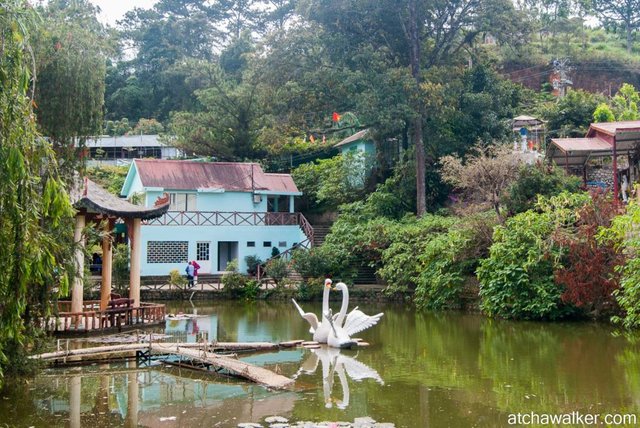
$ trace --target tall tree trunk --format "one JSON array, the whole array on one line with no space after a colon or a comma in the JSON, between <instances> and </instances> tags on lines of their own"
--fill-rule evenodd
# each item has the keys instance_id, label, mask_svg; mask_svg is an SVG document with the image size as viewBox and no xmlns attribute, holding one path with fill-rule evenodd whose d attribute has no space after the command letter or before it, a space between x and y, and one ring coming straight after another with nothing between
<instances>
[{"instance_id":1,"label":"tall tree trunk","mask_svg":"<svg viewBox=\"0 0 640 428\"><path fill-rule=\"evenodd\" d=\"M419 217L425 214L426 210L425 169L425 153L423 139L423 132L422 125L425 114L423 103L419 96L420 90L420 42L418 24L417 0L411 0L409 4L409 38L411 57L411 72L416 84L416 90L418 110L418 114L414 121L414 135L416 170L417 215Z\"/></svg>"},{"instance_id":2,"label":"tall tree trunk","mask_svg":"<svg viewBox=\"0 0 640 428\"><path fill-rule=\"evenodd\" d=\"M628 54L631 54L632 52L633 36L632 31L633 33L633 29L630 23L626 21L625 25L626 33L626 49Z\"/></svg>"}]
</instances>

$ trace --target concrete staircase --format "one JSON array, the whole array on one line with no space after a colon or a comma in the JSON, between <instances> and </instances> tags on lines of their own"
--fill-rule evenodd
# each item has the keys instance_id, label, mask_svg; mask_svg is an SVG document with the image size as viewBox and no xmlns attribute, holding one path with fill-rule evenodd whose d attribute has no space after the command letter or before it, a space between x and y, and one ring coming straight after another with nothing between
<instances>
[{"instance_id":1,"label":"concrete staircase","mask_svg":"<svg viewBox=\"0 0 640 428\"><path fill-rule=\"evenodd\" d=\"M314 235L313 244L314 247L319 246L324 242L326 236L329 232L332 225L330 224L318 224L313 226L314 231Z\"/></svg>"}]
</instances>

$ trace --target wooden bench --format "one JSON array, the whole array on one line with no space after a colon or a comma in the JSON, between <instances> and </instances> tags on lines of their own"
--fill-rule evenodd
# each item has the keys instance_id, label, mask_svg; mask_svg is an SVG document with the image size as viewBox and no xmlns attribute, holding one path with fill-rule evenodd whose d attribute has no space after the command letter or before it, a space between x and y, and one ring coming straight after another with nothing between
<instances>
[{"instance_id":1,"label":"wooden bench","mask_svg":"<svg viewBox=\"0 0 640 428\"><path fill-rule=\"evenodd\" d=\"M123 325L132 325L132 316L134 299L117 297L118 298L112 298L108 303L107 309L103 313L101 324L103 328L110 326L111 327L117 326L119 328Z\"/></svg>"}]
</instances>

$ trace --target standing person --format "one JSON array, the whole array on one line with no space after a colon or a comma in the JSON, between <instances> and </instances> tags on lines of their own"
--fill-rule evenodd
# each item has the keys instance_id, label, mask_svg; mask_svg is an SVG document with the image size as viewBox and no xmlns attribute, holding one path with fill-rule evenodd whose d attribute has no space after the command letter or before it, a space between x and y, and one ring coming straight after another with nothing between
<instances>
[{"instance_id":1,"label":"standing person","mask_svg":"<svg viewBox=\"0 0 640 428\"><path fill-rule=\"evenodd\" d=\"M194 281L195 269L191 261L189 261L187 266L185 269L185 271L187 275L188 284L188 288L192 288L194 284Z\"/></svg>"},{"instance_id":2,"label":"standing person","mask_svg":"<svg viewBox=\"0 0 640 428\"><path fill-rule=\"evenodd\" d=\"M197 285L198 279L198 271L201 267L195 260L191 262L193 267L194 267L194 285Z\"/></svg>"}]
</instances>

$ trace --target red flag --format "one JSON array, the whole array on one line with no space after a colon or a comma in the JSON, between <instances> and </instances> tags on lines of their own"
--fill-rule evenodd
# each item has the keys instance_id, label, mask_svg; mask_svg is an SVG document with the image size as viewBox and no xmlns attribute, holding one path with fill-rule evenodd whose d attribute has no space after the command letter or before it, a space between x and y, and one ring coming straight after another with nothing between
<instances>
[{"instance_id":1,"label":"red flag","mask_svg":"<svg viewBox=\"0 0 640 428\"><path fill-rule=\"evenodd\" d=\"M337 112L333 112L332 119L334 122L338 122L341 118L341 117Z\"/></svg>"}]
</instances>

